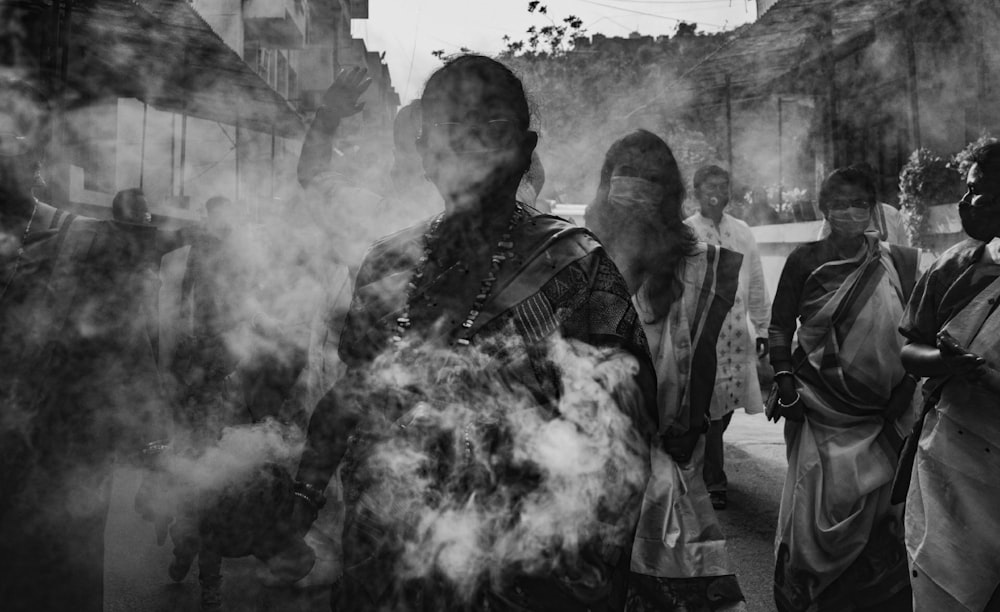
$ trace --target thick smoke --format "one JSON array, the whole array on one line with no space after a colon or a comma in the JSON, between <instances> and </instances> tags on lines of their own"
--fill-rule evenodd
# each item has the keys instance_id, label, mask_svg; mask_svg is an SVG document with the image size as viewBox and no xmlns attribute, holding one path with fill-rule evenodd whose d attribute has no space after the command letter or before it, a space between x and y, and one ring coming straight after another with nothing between
<instances>
[{"instance_id":1,"label":"thick smoke","mask_svg":"<svg viewBox=\"0 0 1000 612\"><path fill-rule=\"evenodd\" d=\"M600 542L600 555L617 546L627 546L637 504L647 476L648 457L644 442L620 407L620 392L630 390L637 365L633 358L573 341L553 340L550 345L552 361L558 364L562 394L557 405L544 407L512 375L514 369L474 350L455 352L416 347L377 360L366 391L379 398L378 388L408 389L399 417L390 411L380 412L381 429L373 428L374 444L359 457L347 457L346 496L357 504L359 515L372 516L396 542L399 552L395 580L444 578L465 598L487 583L499 584L513 568L538 576L575 567L588 547Z\"/></svg>"}]
</instances>

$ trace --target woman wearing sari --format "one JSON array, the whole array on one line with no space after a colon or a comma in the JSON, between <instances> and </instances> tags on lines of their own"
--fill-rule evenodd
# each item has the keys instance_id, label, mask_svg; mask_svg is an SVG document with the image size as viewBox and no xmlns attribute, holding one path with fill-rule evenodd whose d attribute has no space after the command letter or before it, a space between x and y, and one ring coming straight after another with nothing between
<instances>
[{"instance_id":1,"label":"woman wearing sari","mask_svg":"<svg viewBox=\"0 0 1000 612\"><path fill-rule=\"evenodd\" d=\"M648 466L647 432L652 425L655 382L642 329L620 273L590 232L517 202L516 192L537 141L522 84L506 67L487 57L468 55L449 61L428 80L422 98L422 131L418 143L425 171L444 199L444 214L376 242L361 264L338 352L349 371L314 409L298 474L299 511L304 529L324 502L321 492L338 467L345 485L344 570L333 587L332 602L335 610L614 610L622 607L631 540ZM599 462L589 500L576 496L584 463L552 466L571 450L562 444L534 445L517 438L515 421L538 423L534 433L556 430L597 453L612 447L622 451L628 461ZM611 397L602 419L569 421L572 396L585 397L567 380L591 389L596 381ZM585 359L588 380L569 377L574 350ZM554 490L554 469L572 472L571 487ZM551 521L553 511L581 511L588 519ZM590 443L605 435L603 448Z\"/></svg>"},{"instance_id":2,"label":"woman wearing sari","mask_svg":"<svg viewBox=\"0 0 1000 612\"><path fill-rule=\"evenodd\" d=\"M1000 390L996 369L1000 366L1000 317L995 306L1000 302L1000 177L1000 144L985 145L973 153L967 178L968 192L958 205L964 231L971 237L946 251L918 281L900 328L908 341L901 354L908 371L927 378L924 389L930 399L926 405L923 426L913 434L918 440L906 503L906 547L911 566L914 608L918 611L1000 611L1000 487L996 478L1000 470Z\"/></svg>"},{"instance_id":3,"label":"woman wearing sari","mask_svg":"<svg viewBox=\"0 0 1000 612\"><path fill-rule=\"evenodd\" d=\"M651 442L651 476L647 484L632 554L627 611L684 610L695 612L743 609L741 590L730 565L723 534L702 475L709 414L716 373L716 346L721 328L735 300L742 254L699 241L680 216L685 188L675 158L667 144L653 133L640 129L615 142L607 152L596 197L586 211L586 224L596 232L624 275L650 345L658 384L657 405L658 429Z\"/></svg>"},{"instance_id":4,"label":"woman wearing sari","mask_svg":"<svg viewBox=\"0 0 1000 612\"><path fill-rule=\"evenodd\" d=\"M903 341L896 328L916 275L916 251L880 242L876 235L866 233L875 203L875 189L868 175L854 167L835 170L824 182L819 195L820 207L832 229L828 238L796 247L785 263L774 300L770 330L771 359L778 388L775 419L784 415L788 470L781 500L776 539L775 601L780 612L813 611L908 610L910 597L899 510L890 504L890 490L903 436L912 422L910 407L916 382L904 372L898 353Z\"/></svg>"}]
</instances>

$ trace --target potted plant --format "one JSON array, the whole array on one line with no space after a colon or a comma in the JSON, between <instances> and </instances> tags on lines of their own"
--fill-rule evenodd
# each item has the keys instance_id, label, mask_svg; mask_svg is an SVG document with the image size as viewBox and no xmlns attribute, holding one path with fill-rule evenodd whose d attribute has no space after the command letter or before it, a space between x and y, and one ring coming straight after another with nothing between
<instances>
[{"instance_id":1,"label":"potted plant","mask_svg":"<svg viewBox=\"0 0 1000 612\"><path fill-rule=\"evenodd\" d=\"M959 172L947 161L924 147L913 152L901 171L899 178L900 200L911 244L915 247L929 248L931 244L929 213L929 206L954 202L960 183Z\"/></svg>"}]
</instances>

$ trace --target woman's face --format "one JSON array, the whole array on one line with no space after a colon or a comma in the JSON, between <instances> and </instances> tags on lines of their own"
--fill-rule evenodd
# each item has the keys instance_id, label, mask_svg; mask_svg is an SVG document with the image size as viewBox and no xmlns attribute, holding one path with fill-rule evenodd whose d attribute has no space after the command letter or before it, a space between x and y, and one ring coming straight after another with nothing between
<instances>
[{"instance_id":1,"label":"woman's face","mask_svg":"<svg viewBox=\"0 0 1000 612\"><path fill-rule=\"evenodd\" d=\"M869 193L861 186L844 183L832 189L825 203L826 208L825 216L830 225L831 233L844 237L854 237L863 234L870 224L872 209L874 202Z\"/></svg>"},{"instance_id":2,"label":"woman's face","mask_svg":"<svg viewBox=\"0 0 1000 612\"><path fill-rule=\"evenodd\" d=\"M425 100L423 110L423 131L420 141L420 150L427 177L434 183L451 209L472 209L496 191L512 186L512 196L520 176L526 170L537 136L521 129L508 92L479 78L471 77L448 84L450 91L433 94L430 100Z\"/></svg>"},{"instance_id":3,"label":"woman's face","mask_svg":"<svg viewBox=\"0 0 1000 612\"><path fill-rule=\"evenodd\" d=\"M626 226L634 222L646 228L652 224L652 219L648 223L642 220L653 214L662 203L663 195L662 174L649 156L636 155L622 156L622 160L612 168L606 206L613 207L616 216L623 215L627 218ZM623 272L628 268L640 268L639 262L646 253L644 236L643 232L634 232L623 226L592 228L598 234L609 254Z\"/></svg>"}]
</instances>

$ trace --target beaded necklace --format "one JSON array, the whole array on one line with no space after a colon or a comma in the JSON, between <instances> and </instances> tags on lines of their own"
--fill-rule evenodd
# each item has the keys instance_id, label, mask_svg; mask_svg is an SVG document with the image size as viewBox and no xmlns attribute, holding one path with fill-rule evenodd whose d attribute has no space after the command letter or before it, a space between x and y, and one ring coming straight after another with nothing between
<instances>
[{"instance_id":1,"label":"beaded necklace","mask_svg":"<svg viewBox=\"0 0 1000 612\"><path fill-rule=\"evenodd\" d=\"M513 230L527 214L521 203L516 203L506 229L498 242L490 260L490 269L487 275L481 282L480 289L467 316L461 325L459 336L455 341L458 345L467 346L471 343L471 329L479 316L497 280L497 274L503 262L512 257L514 244L511 238ZM403 337L412 324L410 316L412 304L420 282L426 271L426 267L431 255L431 245L444 216L440 215L434 220L423 239L424 244L422 254L415 268L411 279L407 286L407 296L403 311L396 321L396 329L392 341L397 344L401 342Z\"/></svg>"}]
</instances>

